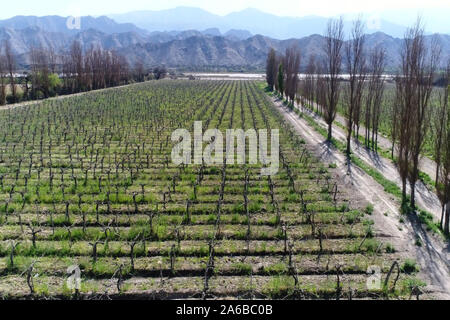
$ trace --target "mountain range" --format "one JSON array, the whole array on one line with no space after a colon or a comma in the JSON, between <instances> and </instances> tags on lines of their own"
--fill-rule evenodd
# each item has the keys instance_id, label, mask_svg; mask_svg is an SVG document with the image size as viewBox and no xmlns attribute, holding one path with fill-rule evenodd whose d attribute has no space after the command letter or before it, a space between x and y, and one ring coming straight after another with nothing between
<instances>
[{"instance_id":1,"label":"mountain range","mask_svg":"<svg viewBox=\"0 0 450 320\"><path fill-rule=\"evenodd\" d=\"M32 27L38 27L40 30L48 32L70 34L74 35L80 31L83 31L93 29L106 33L114 33L135 32L139 34L144 35L148 33L146 30L136 27L133 23L118 23L111 19L105 16L97 17L86 16L80 18L80 29L71 29L67 27L67 23L68 17L54 16L46 16L42 17L32 16L17 16L4 20L0 20L0 27L19 30L26 29Z\"/></svg>"},{"instance_id":2,"label":"mountain range","mask_svg":"<svg viewBox=\"0 0 450 320\"><path fill-rule=\"evenodd\" d=\"M256 32L243 23L236 13L228 15L229 26L217 21L208 28L209 14L205 11L195 19L191 19L191 25L184 24L189 20L180 14L178 25L169 24L173 11L167 11L166 20L148 20L148 15L142 13L135 13L135 17L128 17L137 24L126 22L117 17L81 17L80 29L70 29L66 27L67 18L58 16L32 17L19 16L9 19L0 21L0 40L9 40L21 66L25 69L29 63L30 47L54 48L58 52L67 51L73 41L79 41L85 50L93 46L116 51L125 56L132 65L140 59L148 66L152 66L164 64L169 67L200 69L220 68L225 69L263 69L267 53L271 46L280 52L293 45L297 45L302 53L302 67L307 63L311 54L321 57L324 38L320 35L311 31L321 29L311 23L309 31L301 31L307 35L280 40L263 33ZM386 49L388 68L394 70L399 63L399 54L403 39L379 31L367 34L367 44L368 50L380 43ZM450 58L450 35L438 34L441 43L443 60ZM158 31L152 29L151 25L160 26ZM244 14L260 13L247 10ZM167 28L176 28L171 31L163 31ZM427 35L426 40L430 41L432 35ZM187 17L192 14L182 10ZM143 24L146 20L148 25Z\"/></svg>"},{"instance_id":3,"label":"mountain range","mask_svg":"<svg viewBox=\"0 0 450 320\"><path fill-rule=\"evenodd\" d=\"M307 16L299 18L295 17L282 17L250 8L238 12L234 12L224 16L216 15L202 9L189 7L176 7L178 8L158 11L139 11L122 14L109 15L112 18L119 23L131 22L139 27L149 31L154 31L187 30L192 29L201 30L211 28L217 28L223 31L235 28L247 30L254 34L259 34L278 39L300 38L314 34L321 34L325 29L329 19L324 17L314 16ZM367 30L369 33L378 32L382 32L396 37L400 37L405 33L406 27L381 19L374 20L369 17L367 24ZM346 20L343 25L347 31L351 28L352 20Z\"/></svg>"}]
</instances>

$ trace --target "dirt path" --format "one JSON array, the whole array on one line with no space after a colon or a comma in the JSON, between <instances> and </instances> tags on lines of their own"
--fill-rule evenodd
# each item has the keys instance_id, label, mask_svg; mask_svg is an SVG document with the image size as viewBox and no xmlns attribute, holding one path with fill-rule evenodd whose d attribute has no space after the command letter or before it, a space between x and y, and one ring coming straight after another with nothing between
<instances>
[{"instance_id":1,"label":"dirt path","mask_svg":"<svg viewBox=\"0 0 450 320\"><path fill-rule=\"evenodd\" d=\"M273 99L274 104L284 117L294 128L297 132L306 142L311 151L325 163L335 163L337 168L332 170L342 187L351 191L353 204L363 201L374 204L374 212L371 217L375 223L375 230L376 236L387 237L403 257L415 258L421 269L419 276L428 283L424 291L433 298L450 299L450 276L449 245L444 244L442 240L431 237L425 232L417 221L413 221L404 223L400 222L399 203L398 199L385 192L383 187L361 169L347 162L346 156L324 141L323 137L308 125L307 121L285 107L279 99ZM421 238L423 243L421 247L414 245L417 236Z\"/></svg>"},{"instance_id":2,"label":"dirt path","mask_svg":"<svg viewBox=\"0 0 450 320\"><path fill-rule=\"evenodd\" d=\"M368 165L376 169L386 178L395 183L398 187L402 187L401 179L395 164L392 160L380 156L375 152L368 149L357 140L352 137L352 151L356 156L362 160ZM416 202L419 206L432 214L435 220L440 221L442 208L439 200L436 194L432 191L422 182L418 181L416 184ZM333 137L339 141L346 143L346 131L336 125L333 125ZM300 108L296 105L295 107L305 113L314 118L317 123L324 128L327 128L327 125L321 117L311 111L307 108ZM407 192L410 192L410 188L408 183L407 188ZM428 167L431 172L433 167ZM342 122L346 120L341 117Z\"/></svg>"}]
</instances>

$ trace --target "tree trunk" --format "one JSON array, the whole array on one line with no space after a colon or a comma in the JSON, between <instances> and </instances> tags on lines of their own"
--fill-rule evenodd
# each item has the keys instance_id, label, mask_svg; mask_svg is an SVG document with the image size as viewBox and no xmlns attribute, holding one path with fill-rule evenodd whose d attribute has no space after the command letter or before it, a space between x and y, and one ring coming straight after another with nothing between
<instances>
[{"instance_id":1,"label":"tree trunk","mask_svg":"<svg viewBox=\"0 0 450 320\"><path fill-rule=\"evenodd\" d=\"M415 150L414 152L413 167L412 176L410 177L411 197L411 207L413 210L416 209L415 200L415 189L416 183L418 179L419 167L419 160L420 150Z\"/></svg>"},{"instance_id":2,"label":"tree trunk","mask_svg":"<svg viewBox=\"0 0 450 320\"><path fill-rule=\"evenodd\" d=\"M376 150L377 152L378 146L378 131L375 136L375 144L373 148L375 152Z\"/></svg>"},{"instance_id":3,"label":"tree trunk","mask_svg":"<svg viewBox=\"0 0 450 320\"><path fill-rule=\"evenodd\" d=\"M436 164L435 181L435 185L436 189L438 187L439 179L440 160L438 160ZM437 156L436 159L440 159L440 153L439 151Z\"/></svg>"},{"instance_id":4,"label":"tree trunk","mask_svg":"<svg viewBox=\"0 0 450 320\"><path fill-rule=\"evenodd\" d=\"M444 232L447 234L449 234L449 228L450 212L450 201L448 201L446 205L446 219L445 223Z\"/></svg>"},{"instance_id":5,"label":"tree trunk","mask_svg":"<svg viewBox=\"0 0 450 320\"><path fill-rule=\"evenodd\" d=\"M348 130L347 139L346 154L349 156L351 152L351 137L352 131L351 129ZM351 128L352 125L350 123L349 128Z\"/></svg>"},{"instance_id":6,"label":"tree trunk","mask_svg":"<svg viewBox=\"0 0 450 320\"><path fill-rule=\"evenodd\" d=\"M406 203L406 179L402 178L402 204Z\"/></svg>"},{"instance_id":7,"label":"tree trunk","mask_svg":"<svg viewBox=\"0 0 450 320\"><path fill-rule=\"evenodd\" d=\"M329 124L328 125L328 133L327 140L331 142L332 136L332 123L331 123Z\"/></svg>"},{"instance_id":8,"label":"tree trunk","mask_svg":"<svg viewBox=\"0 0 450 320\"><path fill-rule=\"evenodd\" d=\"M412 183L410 183L411 193L411 200L410 204L412 209L414 210L416 208L415 203L415 183L410 182Z\"/></svg>"}]
</instances>

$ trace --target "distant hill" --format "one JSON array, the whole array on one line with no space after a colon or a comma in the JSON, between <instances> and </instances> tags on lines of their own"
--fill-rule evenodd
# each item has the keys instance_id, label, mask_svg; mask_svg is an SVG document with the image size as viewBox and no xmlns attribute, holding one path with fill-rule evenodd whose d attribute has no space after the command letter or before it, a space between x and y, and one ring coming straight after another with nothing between
<instances>
[{"instance_id":1,"label":"distant hill","mask_svg":"<svg viewBox=\"0 0 450 320\"><path fill-rule=\"evenodd\" d=\"M299 38L315 34L322 34L327 26L328 18L313 16L308 16L299 18L293 17L282 17L267 13L254 9L246 9L242 11L231 13L225 16L221 16L210 13L202 9L189 7L177 7L179 8L157 11L139 11L122 14L109 15L113 20L124 23L127 22L132 23L141 28L150 31L191 30L189 29L202 30L210 28L217 28L224 32L231 29L236 29L247 30L253 34L260 34L274 38L280 39ZM395 37L402 37L407 27L381 19L377 19L377 21L368 21L367 28L368 33L381 32L388 34ZM345 27L348 31L352 24L351 19L345 22Z\"/></svg>"},{"instance_id":2,"label":"distant hill","mask_svg":"<svg viewBox=\"0 0 450 320\"><path fill-rule=\"evenodd\" d=\"M282 54L289 46L296 45L300 48L302 55L302 68L306 65L310 55L314 54L319 59L323 57L323 36L317 34L297 39L279 40L260 35L252 36L246 32L236 31L231 31L225 35L219 36L210 35L211 30L202 32L193 30L181 32L154 32L147 35L142 35L136 32L114 33L110 34L93 29L84 30L74 34L70 34L59 32L51 32L43 30L38 27L28 27L24 29L0 28L0 40L9 39L12 45L13 50L19 57L19 63L25 67L29 64L28 54L32 46L40 46L46 48L52 47L59 52L67 51L73 41L77 39L85 50L93 46L117 51L125 56L132 65L140 59L148 66L154 66L164 64L171 67L195 68L196 69L216 67L239 67L263 69L268 50L273 47ZM370 49L380 44L386 49L388 69L394 70L399 64L399 53L403 40L380 32L367 35L367 48ZM450 59L450 35L438 35L442 48L442 59ZM426 40L430 42L431 36L426 36Z\"/></svg>"},{"instance_id":3,"label":"distant hill","mask_svg":"<svg viewBox=\"0 0 450 320\"><path fill-rule=\"evenodd\" d=\"M148 32L135 26L133 23L118 23L111 19L105 16L97 17L97 18L89 16L81 17L80 30L67 28L67 17L55 16L46 16L42 17L30 16L16 16L12 18L4 20L0 20L0 27L12 29L21 30L33 27L37 27L42 30L48 32L70 34L75 34L81 31L85 31L91 29L95 29L104 33L109 34L116 33L135 32L142 35L148 34Z\"/></svg>"},{"instance_id":4,"label":"distant hill","mask_svg":"<svg viewBox=\"0 0 450 320\"><path fill-rule=\"evenodd\" d=\"M192 66L196 67L207 66L250 66L264 68L266 56L269 49L273 47L280 53L284 52L288 47L295 45L299 47L302 54L301 65L303 69L308 62L309 58L313 53L319 59L324 58L323 53L324 37L320 35L313 35L299 39L279 40L259 35L243 40L235 41L221 37L215 37L211 38L196 36L180 40L175 40L163 43L156 43L138 44L132 47L125 47L122 52L129 57L137 56L142 57L150 64L164 63L169 66ZM371 49L380 44L385 48L387 56L387 68L394 71L400 63L399 53L403 42L401 38L394 38L380 32L367 35L367 49ZM443 61L450 58L450 35L438 35L442 48L442 57ZM431 36L426 36L427 43L431 42Z\"/></svg>"},{"instance_id":5,"label":"distant hill","mask_svg":"<svg viewBox=\"0 0 450 320\"><path fill-rule=\"evenodd\" d=\"M249 38L253 36L252 35L249 31L245 30L242 30L232 29L230 30L224 34L224 36L234 40L244 40Z\"/></svg>"}]
</instances>

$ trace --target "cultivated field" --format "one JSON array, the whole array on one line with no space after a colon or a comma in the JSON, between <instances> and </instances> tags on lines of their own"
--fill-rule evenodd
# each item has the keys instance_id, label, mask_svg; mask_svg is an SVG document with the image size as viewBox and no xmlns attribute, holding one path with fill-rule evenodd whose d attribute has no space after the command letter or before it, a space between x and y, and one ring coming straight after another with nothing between
<instances>
[{"instance_id":1,"label":"cultivated field","mask_svg":"<svg viewBox=\"0 0 450 320\"><path fill-rule=\"evenodd\" d=\"M0 295L5 298L51 297L56 298L148 298L164 299L183 298L356 298L409 297L412 289L422 284L415 276L416 263L396 251L395 246L374 234L370 217L372 206L356 208L348 203L353 195L334 182L333 167L323 166L310 154L304 141L291 130L260 87L264 84L253 81L181 81L152 82L44 102L30 106L0 111ZM203 120L203 128L280 129L280 171L271 177L260 176L260 165L175 166L171 161L171 134L175 129L185 128L192 132L194 120ZM78 295L68 286L67 268L79 265L82 281ZM367 287L369 265L376 271L380 268L381 287Z\"/></svg>"}]
</instances>

